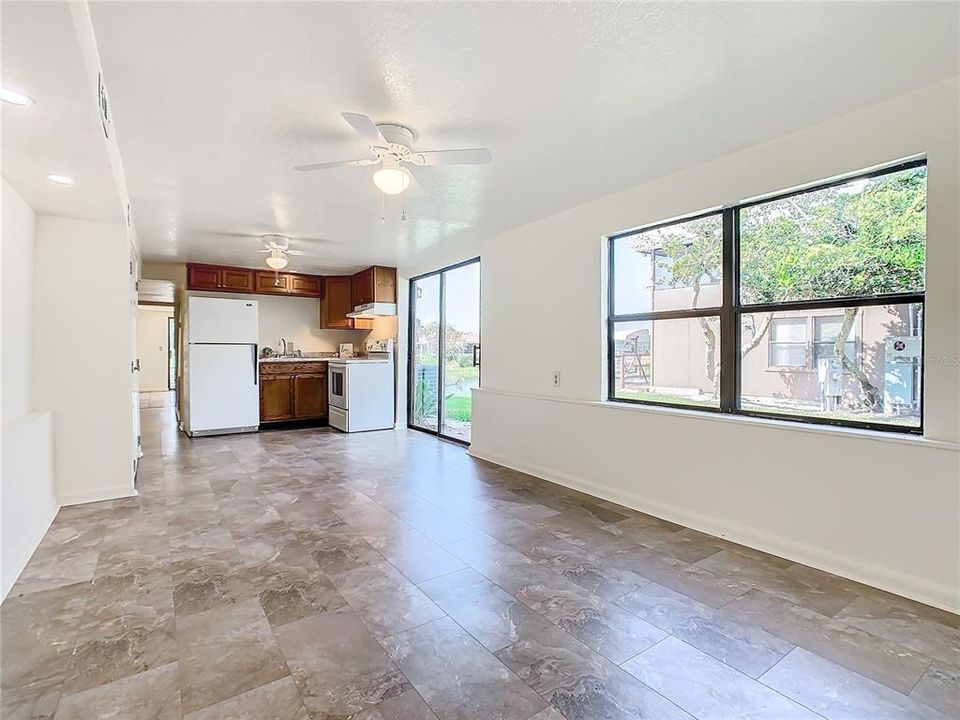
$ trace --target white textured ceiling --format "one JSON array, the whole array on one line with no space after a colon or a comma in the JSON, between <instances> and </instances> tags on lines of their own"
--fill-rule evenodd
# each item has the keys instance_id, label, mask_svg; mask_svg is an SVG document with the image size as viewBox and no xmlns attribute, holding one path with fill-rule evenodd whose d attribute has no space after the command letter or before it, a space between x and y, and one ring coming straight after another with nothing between
<instances>
[{"instance_id":1,"label":"white textured ceiling","mask_svg":"<svg viewBox=\"0 0 960 720\"><path fill-rule=\"evenodd\" d=\"M2 104L2 174L36 212L103 221L123 222L123 214L98 116L96 100L87 76L79 43L68 6L65 2L3 2L0 11L2 34L0 82L32 97L36 104L25 106ZM58 186L45 179L49 174L65 175L77 181L73 187Z\"/></svg>"},{"instance_id":2,"label":"white textured ceiling","mask_svg":"<svg viewBox=\"0 0 960 720\"><path fill-rule=\"evenodd\" d=\"M666 173L806 126L957 73L957 3L492 3L240 3L96 2L91 9L144 257L256 263L257 240L233 235L282 232L321 257L292 259L293 270L352 269L372 262L403 263L442 244L492 234ZM389 205L387 225L380 225L380 198L370 182L371 168L352 167L308 174L291 171L292 164L361 157L365 148L339 115L350 110L414 128L419 149L489 146L495 158L491 166L418 169L422 196L407 200L408 221L399 222L396 201Z\"/></svg>"}]
</instances>

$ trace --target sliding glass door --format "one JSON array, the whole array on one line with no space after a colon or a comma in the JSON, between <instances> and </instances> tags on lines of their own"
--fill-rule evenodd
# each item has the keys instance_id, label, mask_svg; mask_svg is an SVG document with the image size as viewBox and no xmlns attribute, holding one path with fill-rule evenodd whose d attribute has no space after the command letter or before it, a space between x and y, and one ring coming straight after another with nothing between
<instances>
[{"instance_id":1,"label":"sliding glass door","mask_svg":"<svg viewBox=\"0 0 960 720\"><path fill-rule=\"evenodd\" d=\"M434 433L446 438L466 443L470 443L472 412L472 388L479 387L480 373L480 262L476 259L412 279L410 285L410 377L408 385L409 426L414 428Z\"/></svg>"}]
</instances>

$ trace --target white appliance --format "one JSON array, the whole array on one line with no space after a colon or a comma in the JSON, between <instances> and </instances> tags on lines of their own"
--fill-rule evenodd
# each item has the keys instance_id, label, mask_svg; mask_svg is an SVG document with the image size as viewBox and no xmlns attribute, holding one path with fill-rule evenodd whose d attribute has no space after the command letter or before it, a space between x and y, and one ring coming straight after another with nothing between
<instances>
[{"instance_id":1,"label":"white appliance","mask_svg":"<svg viewBox=\"0 0 960 720\"><path fill-rule=\"evenodd\" d=\"M394 425L394 380L393 355L391 351L371 352L364 358L341 358L328 362L329 413L329 425L345 432L359 432L373 430L392 429Z\"/></svg>"},{"instance_id":2,"label":"white appliance","mask_svg":"<svg viewBox=\"0 0 960 720\"><path fill-rule=\"evenodd\" d=\"M346 313L346 317L360 319L373 319L379 317L397 316L397 306L395 303L375 302L356 306L352 312Z\"/></svg>"},{"instance_id":3,"label":"white appliance","mask_svg":"<svg viewBox=\"0 0 960 720\"><path fill-rule=\"evenodd\" d=\"M259 426L258 348L259 324L257 301L191 296L187 301L185 337L187 344L185 356L184 430L191 436L196 436L257 431Z\"/></svg>"}]
</instances>

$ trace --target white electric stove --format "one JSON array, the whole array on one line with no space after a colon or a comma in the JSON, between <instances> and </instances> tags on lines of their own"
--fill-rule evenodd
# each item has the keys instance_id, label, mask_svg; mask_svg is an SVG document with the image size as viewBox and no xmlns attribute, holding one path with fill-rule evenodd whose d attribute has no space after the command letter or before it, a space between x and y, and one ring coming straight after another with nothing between
<instances>
[{"instance_id":1,"label":"white electric stove","mask_svg":"<svg viewBox=\"0 0 960 720\"><path fill-rule=\"evenodd\" d=\"M395 421L394 414L394 372L393 353L389 351L370 351L365 358L340 358L329 360L328 367L329 408L329 425L345 432L358 432L374 430L393 429Z\"/></svg>"}]
</instances>

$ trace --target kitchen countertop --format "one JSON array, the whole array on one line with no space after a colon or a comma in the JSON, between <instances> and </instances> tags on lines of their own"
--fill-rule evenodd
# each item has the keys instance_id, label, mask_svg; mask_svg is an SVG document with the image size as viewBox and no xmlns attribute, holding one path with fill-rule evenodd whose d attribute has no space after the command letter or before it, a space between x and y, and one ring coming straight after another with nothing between
<instances>
[{"instance_id":1,"label":"kitchen countertop","mask_svg":"<svg viewBox=\"0 0 960 720\"><path fill-rule=\"evenodd\" d=\"M333 357L267 357L258 359L259 363L273 362L278 363L301 362L328 362L332 360L336 360L339 358Z\"/></svg>"}]
</instances>

